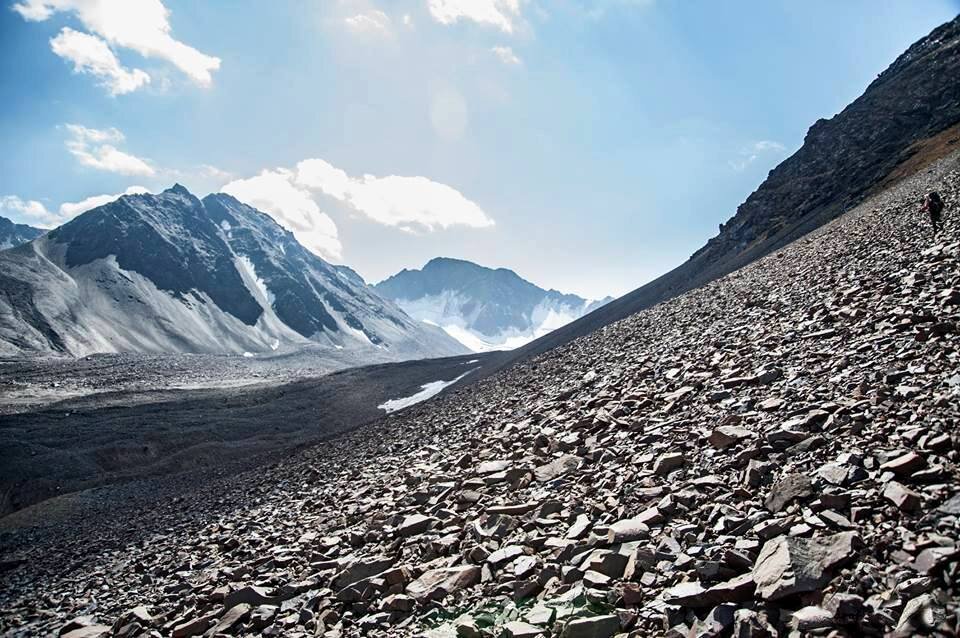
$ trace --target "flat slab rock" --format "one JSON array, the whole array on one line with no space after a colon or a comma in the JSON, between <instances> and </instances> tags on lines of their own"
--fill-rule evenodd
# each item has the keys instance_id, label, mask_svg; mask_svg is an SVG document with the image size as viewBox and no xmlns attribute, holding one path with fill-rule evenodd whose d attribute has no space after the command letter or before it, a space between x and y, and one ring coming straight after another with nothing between
<instances>
[{"instance_id":1,"label":"flat slab rock","mask_svg":"<svg viewBox=\"0 0 960 638\"><path fill-rule=\"evenodd\" d=\"M833 568L854 557L860 544L860 537L854 532L843 532L827 537L810 539L781 536L767 541L761 550L752 570L752 578L756 585L756 591L763 599L774 600L795 594L819 589L831 579Z\"/></svg>"},{"instance_id":2,"label":"flat slab rock","mask_svg":"<svg viewBox=\"0 0 960 638\"><path fill-rule=\"evenodd\" d=\"M767 509L773 513L777 513L783 510L793 500L810 496L813 492L813 480L805 474L788 474L775 483L771 488L765 502Z\"/></svg>"},{"instance_id":3,"label":"flat slab rock","mask_svg":"<svg viewBox=\"0 0 960 638\"><path fill-rule=\"evenodd\" d=\"M439 600L449 594L464 588L472 586L480 581L481 569L473 564L455 567L441 568L428 571L407 586L406 593L419 602L430 600Z\"/></svg>"}]
</instances>

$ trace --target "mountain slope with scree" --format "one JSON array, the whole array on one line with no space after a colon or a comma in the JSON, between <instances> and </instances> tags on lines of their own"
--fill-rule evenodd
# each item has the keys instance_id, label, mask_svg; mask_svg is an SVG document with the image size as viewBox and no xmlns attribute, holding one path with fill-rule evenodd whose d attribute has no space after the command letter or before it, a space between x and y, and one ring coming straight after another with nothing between
<instances>
[{"instance_id":1,"label":"mountain slope with scree","mask_svg":"<svg viewBox=\"0 0 960 638\"><path fill-rule=\"evenodd\" d=\"M10 632L80 635L160 635L485 636L776 636L832 631L839 636L956 634L958 605L960 493L960 333L960 159L954 154L809 235L734 273L476 383L404 410L270 467L229 478L128 519L89 520L67 538L34 543L5 562L2 626ZM948 203L946 231L935 240L918 204L925 191L939 189Z\"/></svg>"}]
</instances>

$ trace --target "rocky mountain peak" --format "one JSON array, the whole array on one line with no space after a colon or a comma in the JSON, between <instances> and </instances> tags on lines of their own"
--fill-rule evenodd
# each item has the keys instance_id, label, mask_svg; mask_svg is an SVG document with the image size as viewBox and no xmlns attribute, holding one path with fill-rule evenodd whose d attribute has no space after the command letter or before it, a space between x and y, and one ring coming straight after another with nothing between
<instances>
[{"instance_id":1,"label":"rocky mountain peak","mask_svg":"<svg viewBox=\"0 0 960 638\"><path fill-rule=\"evenodd\" d=\"M158 194L130 194L84 213L48 234L47 239L29 252L9 256L3 265L19 275L9 286L38 292L0 298L0 308L15 318L9 325L0 324L0 348L67 350L72 353L125 350L273 353L276 349L314 346L340 350L337 361L350 362L349 353L375 361L462 353L464 348L437 328L411 320L400 309L373 293L358 276L337 269L299 244L294 236L265 214L225 194L212 194L201 201L179 183ZM39 295L54 300L46 316L32 300Z\"/></svg>"}]
</instances>

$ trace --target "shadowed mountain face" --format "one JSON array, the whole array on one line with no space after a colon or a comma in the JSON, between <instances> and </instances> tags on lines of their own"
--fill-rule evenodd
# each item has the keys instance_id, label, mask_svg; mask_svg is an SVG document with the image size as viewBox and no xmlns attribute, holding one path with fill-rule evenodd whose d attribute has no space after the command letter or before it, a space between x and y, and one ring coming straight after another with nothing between
<instances>
[{"instance_id":1,"label":"shadowed mountain face","mask_svg":"<svg viewBox=\"0 0 960 638\"><path fill-rule=\"evenodd\" d=\"M17 246L30 241L44 234L46 231L42 229L23 224L17 224L4 217L0 216L0 250L2 250Z\"/></svg>"},{"instance_id":2,"label":"shadowed mountain face","mask_svg":"<svg viewBox=\"0 0 960 638\"><path fill-rule=\"evenodd\" d=\"M867 87L863 95L834 117L817 121L809 130L801 148L775 168L712 239L681 266L585 316L501 358L499 367L531 357L713 280L778 249L844 213L898 174L898 167L924 164L957 148L959 135L948 134L960 121L960 57L960 16L916 42ZM912 162L920 156L924 162Z\"/></svg>"},{"instance_id":3,"label":"shadowed mountain face","mask_svg":"<svg viewBox=\"0 0 960 638\"><path fill-rule=\"evenodd\" d=\"M450 334L474 350L483 350L514 347L546 333L608 302L610 298L593 302L575 295L541 288L522 278L508 268L491 269L468 261L448 258L435 258L419 270L404 270L375 286L376 292L394 301L413 317L442 327Z\"/></svg>"},{"instance_id":4,"label":"shadowed mountain face","mask_svg":"<svg viewBox=\"0 0 960 638\"><path fill-rule=\"evenodd\" d=\"M413 320L393 304L380 298L351 270L332 265L305 249L270 217L224 194L213 194L200 201L179 184L159 194L128 195L86 213L41 238L0 255L3 285L0 289L0 351L61 351L79 355L94 352L232 352L267 353L292 347L314 346L357 352L356 363L459 354L466 350L439 329Z\"/></svg>"}]
</instances>

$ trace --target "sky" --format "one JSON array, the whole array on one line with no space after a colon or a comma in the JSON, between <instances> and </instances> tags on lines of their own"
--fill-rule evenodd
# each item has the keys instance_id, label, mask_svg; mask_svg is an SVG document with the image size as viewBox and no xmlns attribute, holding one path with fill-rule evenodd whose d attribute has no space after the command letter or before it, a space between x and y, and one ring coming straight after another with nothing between
<instances>
[{"instance_id":1,"label":"sky","mask_svg":"<svg viewBox=\"0 0 960 638\"><path fill-rule=\"evenodd\" d=\"M157 192L179 181L199 197L222 190L270 214L327 261L350 265L371 283L442 255L510 269L539 285L592 298L623 294L680 264L710 238L773 167L799 148L810 124L838 113L912 43L960 12L960 0L769 0L717 2L688 0L422 0L223 1L167 0L0 0L0 216L50 228L126 192Z\"/></svg>"}]
</instances>

